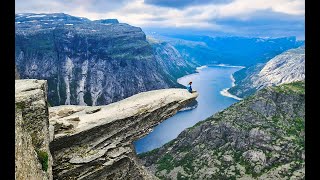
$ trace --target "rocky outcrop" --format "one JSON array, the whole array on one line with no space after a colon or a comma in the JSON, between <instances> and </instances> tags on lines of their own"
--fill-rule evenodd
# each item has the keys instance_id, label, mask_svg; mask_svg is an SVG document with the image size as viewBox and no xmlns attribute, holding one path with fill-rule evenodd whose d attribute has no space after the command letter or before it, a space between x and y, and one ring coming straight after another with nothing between
<instances>
[{"instance_id":1,"label":"rocky outcrop","mask_svg":"<svg viewBox=\"0 0 320 180\"><path fill-rule=\"evenodd\" d=\"M235 95L239 97L244 97L248 96L261 89L268 86L272 86L279 85L296 81L300 81L305 79L305 46L300 47L295 49L291 49L281 54L276 56L264 64L259 64L239 71L234 74L235 80L236 85L228 90L230 93Z\"/></svg>"},{"instance_id":2,"label":"rocky outcrop","mask_svg":"<svg viewBox=\"0 0 320 180\"><path fill-rule=\"evenodd\" d=\"M305 179L305 131L304 127L305 119L305 91L304 82L295 82L288 84L262 89L255 94L237 103L205 120L198 123L194 126L185 130L175 139L162 147L140 155L141 163L161 179L275 179Z\"/></svg>"},{"instance_id":3,"label":"rocky outcrop","mask_svg":"<svg viewBox=\"0 0 320 180\"><path fill-rule=\"evenodd\" d=\"M54 128L52 132L54 136L50 146L54 161L53 172L55 179L153 179L157 179L146 171L143 167L137 163L134 147L132 142L144 136L150 132L152 128L164 120L173 115L187 104L193 101L199 95L196 93L190 93L183 89L165 89L140 93L115 103L105 106L94 106L96 107L66 105L49 108L50 114L50 123Z\"/></svg>"},{"instance_id":4,"label":"rocky outcrop","mask_svg":"<svg viewBox=\"0 0 320 180\"><path fill-rule=\"evenodd\" d=\"M124 99L140 92L171 87L180 87L176 80L171 78L156 61L152 47L146 40L146 36L141 28L128 25L124 23L118 23L114 20L91 21L85 18L76 17L61 13L53 14L29 14L16 14L15 53L15 58L18 70L22 79L34 78L39 79L46 79L48 82L48 99L51 105L104 105Z\"/></svg>"},{"instance_id":5,"label":"rocky outcrop","mask_svg":"<svg viewBox=\"0 0 320 180\"><path fill-rule=\"evenodd\" d=\"M33 179L37 180L52 179L52 157L49 148L49 130L48 132L49 124L48 116L47 95L47 85L45 80L16 80L15 83L15 155L15 179L20 180Z\"/></svg>"}]
</instances>

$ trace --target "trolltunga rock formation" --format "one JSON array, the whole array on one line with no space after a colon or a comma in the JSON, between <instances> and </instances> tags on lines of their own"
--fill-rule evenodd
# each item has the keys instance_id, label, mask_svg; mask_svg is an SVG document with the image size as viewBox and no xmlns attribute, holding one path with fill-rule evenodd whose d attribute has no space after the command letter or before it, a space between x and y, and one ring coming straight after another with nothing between
<instances>
[{"instance_id":1,"label":"trolltunga rock formation","mask_svg":"<svg viewBox=\"0 0 320 180\"><path fill-rule=\"evenodd\" d=\"M47 81L43 80L29 79L15 80L15 105L16 109L15 130L15 173L16 179L36 179L34 180L52 179L158 179L150 174L138 163L132 142L149 133L153 127L174 114L197 97L197 93L190 94L184 89L167 89L151 91L138 94L118 102L104 106L73 106L69 105L53 107L48 108L47 97Z\"/></svg>"},{"instance_id":2,"label":"trolltunga rock formation","mask_svg":"<svg viewBox=\"0 0 320 180\"><path fill-rule=\"evenodd\" d=\"M68 105L53 107L49 107L50 121L52 132L53 140L50 145L51 151L54 159L53 172L54 179L154 179L158 179L143 169L136 161L136 154L132 142L148 134L154 126L173 115L187 104L193 101L199 95L196 93L190 94L184 89L164 89L140 93L115 103L104 106L82 106Z\"/></svg>"}]
</instances>

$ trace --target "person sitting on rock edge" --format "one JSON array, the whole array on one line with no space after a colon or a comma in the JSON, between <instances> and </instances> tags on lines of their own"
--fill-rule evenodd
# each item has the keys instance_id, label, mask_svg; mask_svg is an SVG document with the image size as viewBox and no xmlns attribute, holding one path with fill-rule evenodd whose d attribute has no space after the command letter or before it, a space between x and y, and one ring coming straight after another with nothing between
<instances>
[{"instance_id":1,"label":"person sitting on rock edge","mask_svg":"<svg viewBox=\"0 0 320 180\"><path fill-rule=\"evenodd\" d=\"M189 83L186 88L187 88L188 92L192 93L197 91L193 91L191 86L192 82L189 82Z\"/></svg>"}]
</instances>

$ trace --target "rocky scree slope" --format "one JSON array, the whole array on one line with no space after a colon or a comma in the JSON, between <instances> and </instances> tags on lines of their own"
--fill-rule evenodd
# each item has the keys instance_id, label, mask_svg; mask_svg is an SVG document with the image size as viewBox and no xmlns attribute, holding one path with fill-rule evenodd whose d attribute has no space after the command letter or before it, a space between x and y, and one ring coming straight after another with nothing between
<instances>
[{"instance_id":1,"label":"rocky scree slope","mask_svg":"<svg viewBox=\"0 0 320 180\"><path fill-rule=\"evenodd\" d=\"M304 179L305 171L305 131L304 127L305 119L305 103L304 82L300 81L273 87L268 87L220 112L188 129L184 130L177 138L162 147L140 155L141 163L145 166L161 179Z\"/></svg>"},{"instance_id":2,"label":"rocky scree slope","mask_svg":"<svg viewBox=\"0 0 320 180\"><path fill-rule=\"evenodd\" d=\"M245 97L254 93L255 92L268 86L274 86L282 84L296 81L300 81L305 79L305 47L301 45L301 47L289 50L282 53L276 56L270 60L266 63L262 63L246 68L234 73L235 83L236 85L228 90L230 93L235 95L239 97Z\"/></svg>"},{"instance_id":3,"label":"rocky scree slope","mask_svg":"<svg viewBox=\"0 0 320 180\"><path fill-rule=\"evenodd\" d=\"M133 95L140 92L171 87L182 87L164 71L162 66L158 63L151 46L146 40L146 36L140 28L121 23L113 19L91 21L85 18L76 17L61 13L49 14L35 14L27 13L25 14L17 14L15 19L16 23L15 30L15 59L20 77L22 79L34 78L39 79L46 79L48 82L48 100L51 105L73 104L82 105L102 105L112 103Z\"/></svg>"}]
</instances>

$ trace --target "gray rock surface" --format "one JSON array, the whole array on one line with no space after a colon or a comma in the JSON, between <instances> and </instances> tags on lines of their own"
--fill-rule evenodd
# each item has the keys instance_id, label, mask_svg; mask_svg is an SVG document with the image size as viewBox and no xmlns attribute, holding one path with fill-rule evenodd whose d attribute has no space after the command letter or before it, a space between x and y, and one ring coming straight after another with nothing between
<instances>
[{"instance_id":1,"label":"gray rock surface","mask_svg":"<svg viewBox=\"0 0 320 180\"><path fill-rule=\"evenodd\" d=\"M90 108L86 108L85 112L87 113L85 114L90 114L95 113L101 110L101 108L99 107L94 107Z\"/></svg>"},{"instance_id":2,"label":"gray rock surface","mask_svg":"<svg viewBox=\"0 0 320 180\"><path fill-rule=\"evenodd\" d=\"M16 80L21 78L20 77L20 76L17 70L16 64L15 66L15 78Z\"/></svg>"},{"instance_id":3,"label":"gray rock surface","mask_svg":"<svg viewBox=\"0 0 320 180\"><path fill-rule=\"evenodd\" d=\"M16 115L15 122L15 178L20 180L31 179L39 180L48 179L52 179L52 157L49 148L49 131L48 129L49 125L47 99L47 83L43 80L15 80L15 111Z\"/></svg>"},{"instance_id":4,"label":"gray rock surface","mask_svg":"<svg viewBox=\"0 0 320 180\"><path fill-rule=\"evenodd\" d=\"M190 71L198 66L197 64L190 61L185 60L180 53L173 45L168 42L163 41L149 37L147 39L148 41L151 45L153 49L155 57L156 60L162 69L167 75L170 79L174 79L175 80L183 76L192 73L190 72L194 73L197 71Z\"/></svg>"},{"instance_id":5,"label":"gray rock surface","mask_svg":"<svg viewBox=\"0 0 320 180\"><path fill-rule=\"evenodd\" d=\"M91 106L82 106L66 105L49 108L50 116L50 124L55 127L55 131L54 138L50 145L51 150L53 154L54 164L53 172L55 179L154 179L158 179L147 172L137 161L134 148L132 142L148 134L153 127L173 115L187 104L195 99L199 95L196 93L190 93L183 89L164 89L140 93L115 103L104 106L97 106L99 111L93 112Z\"/></svg>"},{"instance_id":6,"label":"gray rock surface","mask_svg":"<svg viewBox=\"0 0 320 180\"><path fill-rule=\"evenodd\" d=\"M301 47L289 50L282 53L276 56L264 64L260 64L247 68L235 73L234 76L236 81L235 83L236 85L228 90L230 93L235 95L239 97L245 97L252 94L257 91L266 87L279 85L296 81L300 81L305 79L305 47L301 45Z\"/></svg>"}]
</instances>

